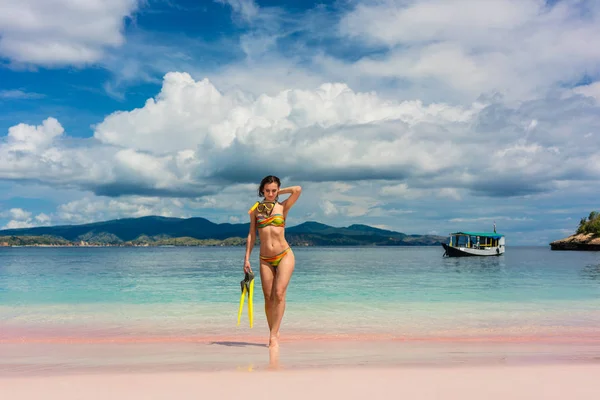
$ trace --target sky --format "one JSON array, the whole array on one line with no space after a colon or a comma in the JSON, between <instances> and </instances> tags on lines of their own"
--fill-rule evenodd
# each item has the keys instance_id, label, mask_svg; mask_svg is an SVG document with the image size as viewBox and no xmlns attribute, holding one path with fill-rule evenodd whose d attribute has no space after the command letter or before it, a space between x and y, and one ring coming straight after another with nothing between
<instances>
[{"instance_id":1,"label":"sky","mask_svg":"<svg viewBox=\"0 0 600 400\"><path fill-rule=\"evenodd\" d=\"M411 234L446 234L461 230L490 231L494 223L510 245L545 245L574 232L581 218L600 207L600 2L589 0L343 0L331 1L275 0L4 0L0 2L0 229L71 224L139 216L203 217L217 223L248 223L247 209L256 201L258 184L266 174L280 177L283 187L301 185L304 191L289 214L288 227L312 220L340 227L360 223Z\"/></svg>"}]
</instances>

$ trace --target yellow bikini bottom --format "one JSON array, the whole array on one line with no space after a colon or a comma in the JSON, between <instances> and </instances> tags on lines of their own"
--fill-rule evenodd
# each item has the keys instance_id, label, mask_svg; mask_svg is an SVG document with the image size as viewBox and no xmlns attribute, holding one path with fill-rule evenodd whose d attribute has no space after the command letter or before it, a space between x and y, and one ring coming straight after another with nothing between
<instances>
[{"instance_id":1,"label":"yellow bikini bottom","mask_svg":"<svg viewBox=\"0 0 600 400\"><path fill-rule=\"evenodd\" d=\"M262 256L261 254L260 258L261 260L266 262L276 269L283 258L291 249L289 246L287 249L286 249L282 252L274 256Z\"/></svg>"}]
</instances>

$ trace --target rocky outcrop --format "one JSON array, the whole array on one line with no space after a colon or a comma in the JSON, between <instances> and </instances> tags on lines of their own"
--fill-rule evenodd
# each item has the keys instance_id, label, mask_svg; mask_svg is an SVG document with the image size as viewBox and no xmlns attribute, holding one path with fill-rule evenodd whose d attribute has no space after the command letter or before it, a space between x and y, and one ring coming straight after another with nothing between
<instances>
[{"instance_id":1,"label":"rocky outcrop","mask_svg":"<svg viewBox=\"0 0 600 400\"><path fill-rule=\"evenodd\" d=\"M594 251L600 251L600 238L591 233L586 234L582 233L583 234L578 234L572 235L566 238L554 241L550 243L551 250L571 250Z\"/></svg>"}]
</instances>

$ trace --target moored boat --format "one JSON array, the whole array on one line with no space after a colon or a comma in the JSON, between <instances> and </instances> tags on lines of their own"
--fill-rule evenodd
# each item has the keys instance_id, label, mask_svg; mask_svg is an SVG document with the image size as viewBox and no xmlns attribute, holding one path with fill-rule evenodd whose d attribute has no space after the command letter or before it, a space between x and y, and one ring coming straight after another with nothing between
<instances>
[{"instance_id":1,"label":"moored boat","mask_svg":"<svg viewBox=\"0 0 600 400\"><path fill-rule=\"evenodd\" d=\"M450 234L449 243L441 243L445 251L444 256L453 257L478 256L498 256L504 254L505 250L505 239L504 235L493 232L455 232Z\"/></svg>"}]
</instances>

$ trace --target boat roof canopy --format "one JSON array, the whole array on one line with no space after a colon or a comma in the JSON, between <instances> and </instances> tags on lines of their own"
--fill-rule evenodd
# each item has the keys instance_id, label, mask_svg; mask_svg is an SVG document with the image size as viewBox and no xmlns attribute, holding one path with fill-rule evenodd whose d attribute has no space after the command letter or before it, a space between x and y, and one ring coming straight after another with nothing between
<instances>
[{"instance_id":1,"label":"boat roof canopy","mask_svg":"<svg viewBox=\"0 0 600 400\"><path fill-rule=\"evenodd\" d=\"M472 236L487 237L491 238L498 239L504 236L503 234L500 234L492 232L455 232L450 234L451 235L465 235Z\"/></svg>"}]
</instances>

